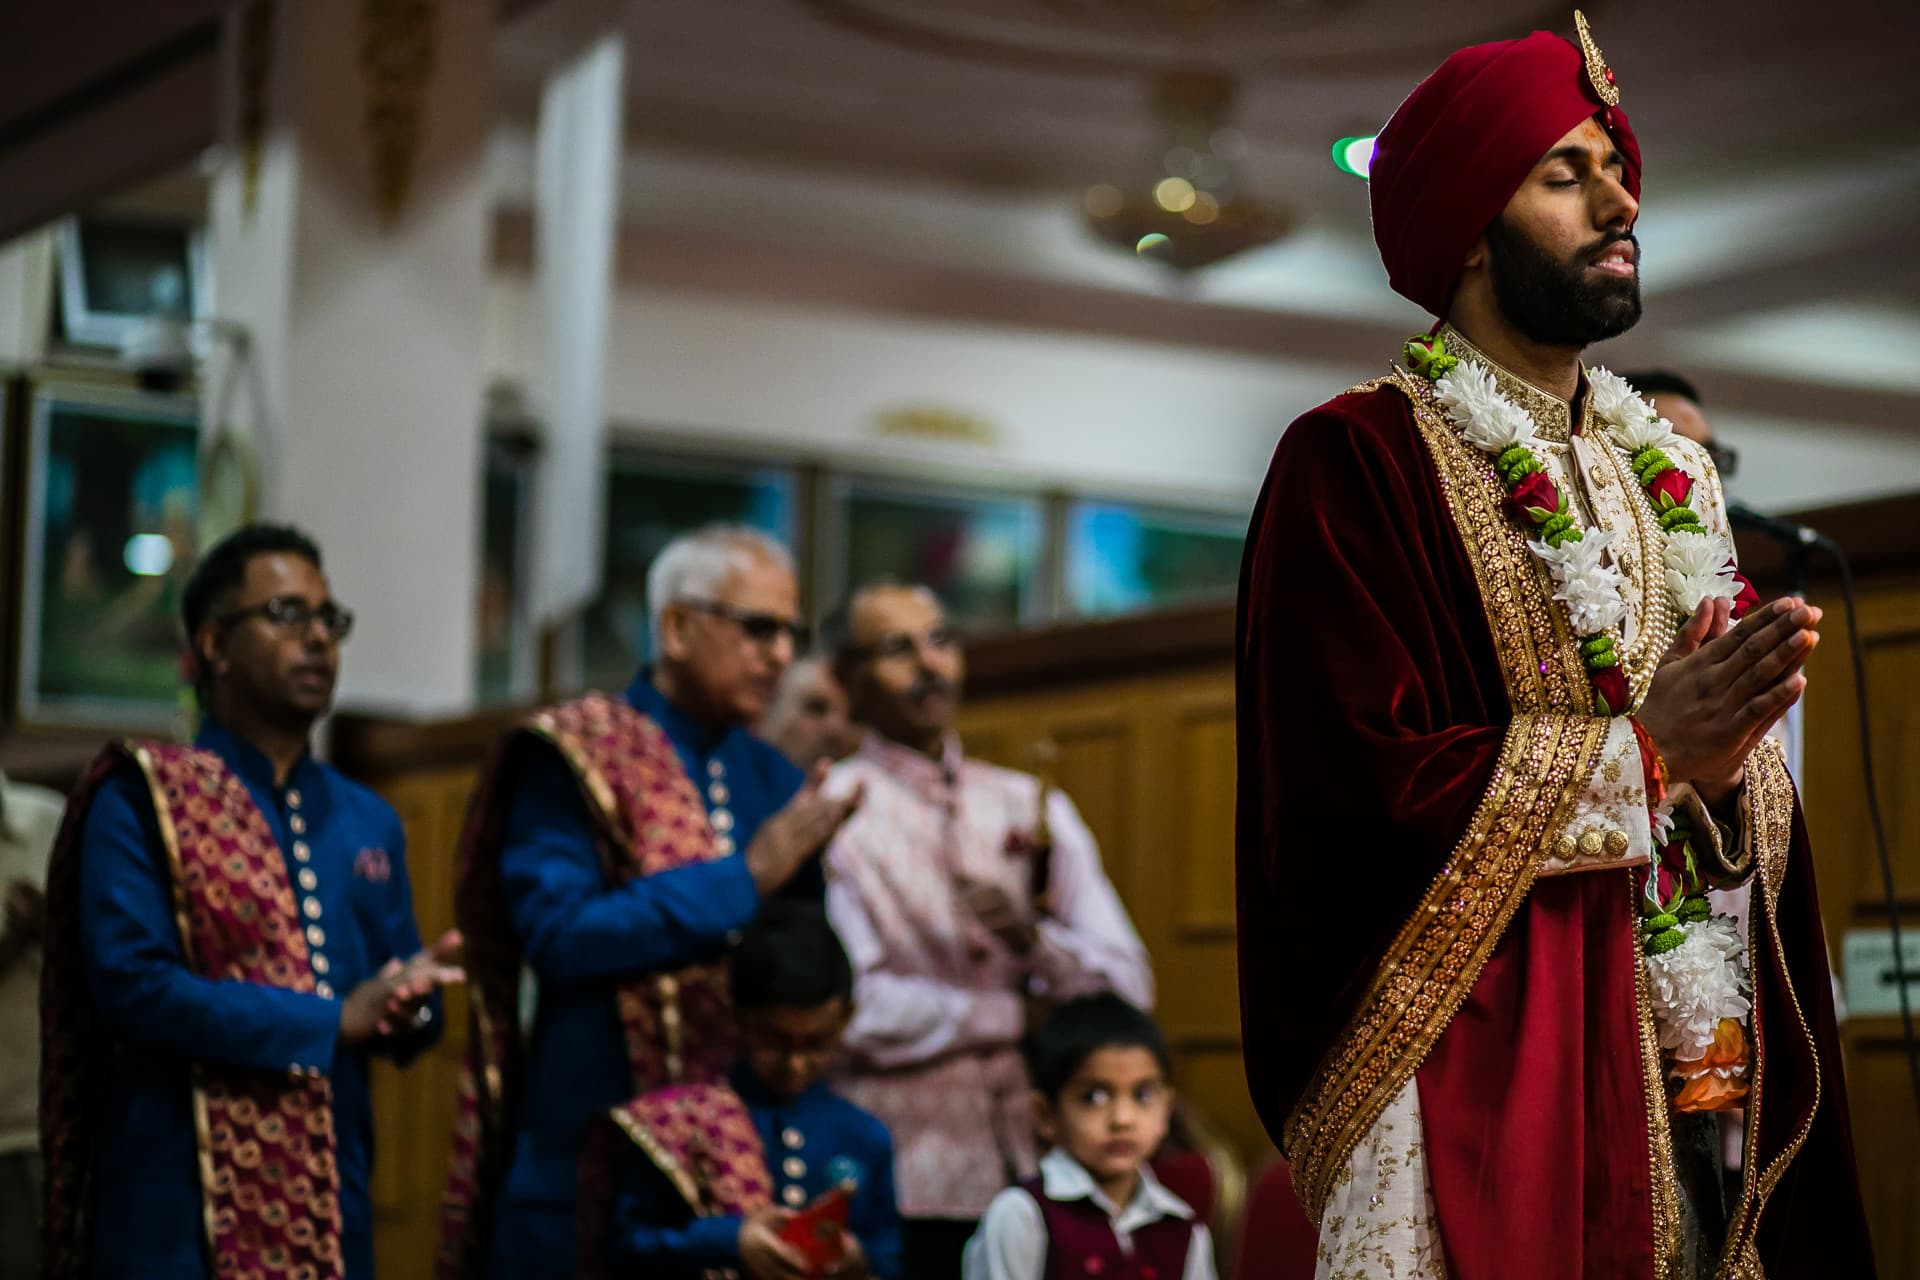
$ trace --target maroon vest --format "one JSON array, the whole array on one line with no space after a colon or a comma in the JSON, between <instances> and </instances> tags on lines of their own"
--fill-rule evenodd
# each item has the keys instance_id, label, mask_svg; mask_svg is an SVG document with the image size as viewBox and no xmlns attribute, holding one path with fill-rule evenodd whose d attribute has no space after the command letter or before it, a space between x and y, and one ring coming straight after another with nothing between
<instances>
[{"instance_id":1,"label":"maroon vest","mask_svg":"<svg viewBox=\"0 0 1920 1280\"><path fill-rule=\"evenodd\" d=\"M1039 1177L1020 1184L1041 1208L1048 1238L1044 1280L1182 1280L1194 1232L1193 1221L1165 1216L1133 1232L1131 1254L1123 1251L1107 1213L1090 1199L1057 1202L1045 1196Z\"/></svg>"}]
</instances>

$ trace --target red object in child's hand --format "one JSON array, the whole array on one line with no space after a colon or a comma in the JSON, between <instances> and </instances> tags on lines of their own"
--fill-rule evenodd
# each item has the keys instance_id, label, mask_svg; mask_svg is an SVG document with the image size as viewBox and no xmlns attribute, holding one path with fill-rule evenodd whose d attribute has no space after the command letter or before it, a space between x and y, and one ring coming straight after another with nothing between
<instances>
[{"instance_id":1,"label":"red object in child's hand","mask_svg":"<svg viewBox=\"0 0 1920 1280\"><path fill-rule=\"evenodd\" d=\"M786 1221L779 1231L779 1237L807 1259L810 1275L823 1276L841 1256L845 1248L844 1237L850 1209L850 1199L844 1188L835 1188L825 1193Z\"/></svg>"}]
</instances>

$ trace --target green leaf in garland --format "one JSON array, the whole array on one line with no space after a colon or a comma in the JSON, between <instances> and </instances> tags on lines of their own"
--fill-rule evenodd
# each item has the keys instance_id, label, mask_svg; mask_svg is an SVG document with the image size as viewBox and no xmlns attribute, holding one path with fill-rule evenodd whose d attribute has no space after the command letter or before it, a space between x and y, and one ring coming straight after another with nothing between
<instances>
[{"instance_id":1,"label":"green leaf in garland","mask_svg":"<svg viewBox=\"0 0 1920 1280\"><path fill-rule=\"evenodd\" d=\"M1658 956L1674 950L1684 943L1685 935L1680 929L1670 929L1653 936L1646 942L1646 953L1650 956Z\"/></svg>"},{"instance_id":2,"label":"green leaf in garland","mask_svg":"<svg viewBox=\"0 0 1920 1280\"><path fill-rule=\"evenodd\" d=\"M1689 506L1676 505L1659 513L1659 521L1662 531L1668 533L1681 532L1705 532L1697 516Z\"/></svg>"},{"instance_id":3,"label":"green leaf in garland","mask_svg":"<svg viewBox=\"0 0 1920 1280\"><path fill-rule=\"evenodd\" d=\"M1652 469L1655 474L1673 465L1668 457L1656 446L1649 445L1635 454L1630 462L1636 473L1644 473Z\"/></svg>"},{"instance_id":4,"label":"green leaf in garland","mask_svg":"<svg viewBox=\"0 0 1920 1280\"><path fill-rule=\"evenodd\" d=\"M1420 334L1410 338L1403 348L1403 355L1410 370L1416 374L1435 381L1444 376L1459 364L1458 359L1447 354L1443 336Z\"/></svg>"}]
</instances>

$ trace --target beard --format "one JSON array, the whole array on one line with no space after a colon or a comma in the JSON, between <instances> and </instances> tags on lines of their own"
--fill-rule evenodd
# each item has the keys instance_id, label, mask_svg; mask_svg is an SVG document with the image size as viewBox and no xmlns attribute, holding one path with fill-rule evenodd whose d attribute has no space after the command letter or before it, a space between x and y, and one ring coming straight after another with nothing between
<instances>
[{"instance_id":1,"label":"beard","mask_svg":"<svg viewBox=\"0 0 1920 1280\"><path fill-rule=\"evenodd\" d=\"M1637 322L1642 312L1638 269L1629 277L1590 276L1586 271L1605 249L1623 240L1639 246L1631 233L1612 234L1575 253L1569 262L1560 261L1498 217L1487 230L1489 276L1495 299L1505 319L1524 337L1539 345L1579 349L1625 332Z\"/></svg>"}]
</instances>

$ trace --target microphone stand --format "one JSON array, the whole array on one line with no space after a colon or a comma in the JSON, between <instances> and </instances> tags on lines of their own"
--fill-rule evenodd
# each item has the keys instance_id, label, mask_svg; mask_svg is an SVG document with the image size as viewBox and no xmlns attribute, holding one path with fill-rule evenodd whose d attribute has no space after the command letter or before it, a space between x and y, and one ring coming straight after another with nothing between
<instances>
[{"instance_id":1,"label":"microphone stand","mask_svg":"<svg viewBox=\"0 0 1920 1280\"><path fill-rule=\"evenodd\" d=\"M1879 799L1873 758L1867 678L1857 616L1852 571L1848 556L1836 541L1803 524L1767 515L1730 501L1725 505L1731 526L1751 529L1776 539L1783 547L1793 595L1804 597L1811 551L1817 546L1828 553L1838 573L1846 620L1850 655L1853 668L1863 787L1878 861L1892 951L1892 973L1899 998L1899 1011L1910 1085L1917 1106L1920 1110L1920 1044L1917 1040L1909 985L1920 977L1907 970L1900 910Z\"/></svg>"}]
</instances>

